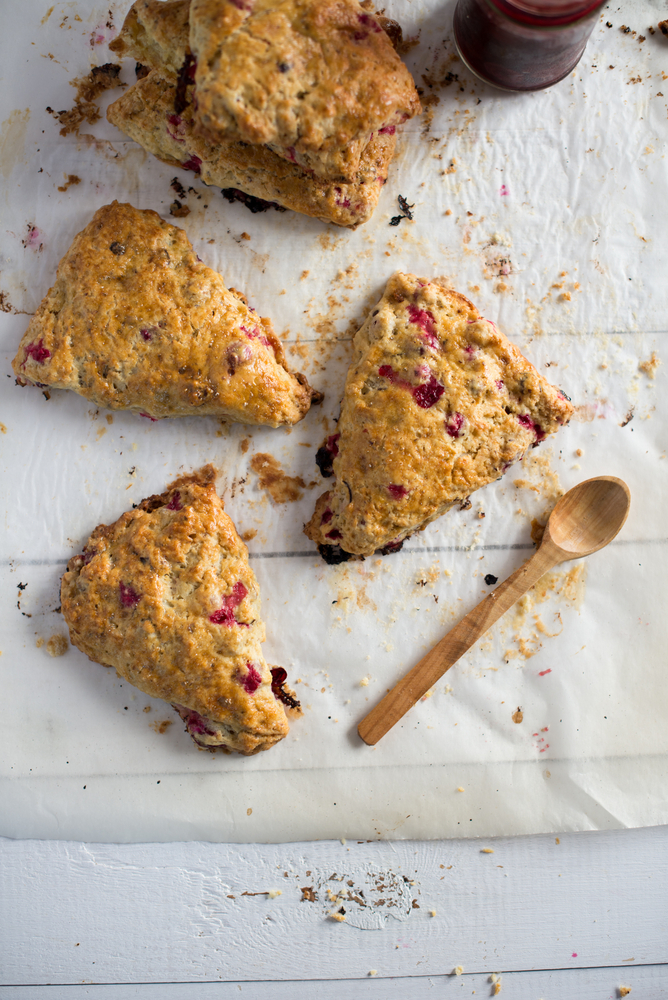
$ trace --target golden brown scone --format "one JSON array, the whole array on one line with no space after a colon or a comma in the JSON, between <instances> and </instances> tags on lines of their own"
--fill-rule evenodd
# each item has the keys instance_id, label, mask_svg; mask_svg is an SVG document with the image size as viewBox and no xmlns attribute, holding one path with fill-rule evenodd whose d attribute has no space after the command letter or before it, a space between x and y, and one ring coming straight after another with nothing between
<instances>
[{"instance_id":1,"label":"golden brown scone","mask_svg":"<svg viewBox=\"0 0 668 1000\"><path fill-rule=\"evenodd\" d=\"M115 202L100 209L60 261L56 282L38 308L21 342L13 366L19 383L70 389L103 407L134 410L151 418L191 415L214 415L234 421L272 426L295 423L305 416L313 399L320 400L302 375L288 372L282 346L268 319L257 316L240 293L226 289L221 276L199 261L184 231L163 221L156 213Z\"/></svg>"},{"instance_id":2,"label":"golden brown scone","mask_svg":"<svg viewBox=\"0 0 668 1000\"><path fill-rule=\"evenodd\" d=\"M265 638L258 584L248 562L248 553L214 488L215 471L210 466L193 475L180 477L161 496L152 496L111 524L96 527L81 553L70 560L61 585L61 605L72 643L96 662L113 667L119 676L145 693L171 703L186 722L187 729L197 745L209 749L221 748L249 755L271 747L289 732L284 705L299 715L299 704L284 686L285 670L267 666L260 647Z\"/></svg>"},{"instance_id":3,"label":"golden brown scone","mask_svg":"<svg viewBox=\"0 0 668 1000\"><path fill-rule=\"evenodd\" d=\"M196 171L205 183L222 188L233 188L323 221L354 229L371 218L386 178L397 140L392 134L375 134L364 149L357 178L351 183L319 180L266 148L242 143L224 143L213 146L193 130L191 87L187 89L187 105L180 115L175 113L176 84L173 77L154 70L130 88L108 108L107 118L133 140L165 162Z\"/></svg>"},{"instance_id":4,"label":"golden brown scone","mask_svg":"<svg viewBox=\"0 0 668 1000\"><path fill-rule=\"evenodd\" d=\"M573 408L561 390L551 386L492 323L484 319L465 297L436 283L398 272L389 280L384 295L355 337L355 354L346 382L337 433L328 438L316 457L323 474L337 477L332 489L320 497L304 533L316 543L326 561L341 562L351 555L366 556L378 551L396 551L405 539L483 486L501 477L508 466L569 420Z\"/></svg>"},{"instance_id":5,"label":"golden brown scone","mask_svg":"<svg viewBox=\"0 0 668 1000\"><path fill-rule=\"evenodd\" d=\"M196 62L196 127L210 142L239 141L262 145L323 178L353 180L359 170L360 160L371 134L385 128L389 132L420 111L420 101L412 78L374 14L361 8L357 0L192 0L190 7L190 47Z\"/></svg>"},{"instance_id":6,"label":"golden brown scone","mask_svg":"<svg viewBox=\"0 0 668 1000\"><path fill-rule=\"evenodd\" d=\"M178 75L182 68L189 49L188 41L190 0L136 0L127 14L120 33L110 44L110 49L120 56L130 56L143 65L168 71Z\"/></svg>"}]
</instances>

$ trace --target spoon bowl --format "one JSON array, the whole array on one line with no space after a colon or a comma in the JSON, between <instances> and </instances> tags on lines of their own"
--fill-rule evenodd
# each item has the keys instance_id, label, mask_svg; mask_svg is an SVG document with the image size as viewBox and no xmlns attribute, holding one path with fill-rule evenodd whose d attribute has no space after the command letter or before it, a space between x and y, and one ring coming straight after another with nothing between
<instances>
[{"instance_id":1,"label":"spoon bowl","mask_svg":"<svg viewBox=\"0 0 668 1000\"><path fill-rule=\"evenodd\" d=\"M569 490L557 503L550 516L545 531L542 544L551 543L560 553L563 561L584 557L597 551L608 544L620 531L627 517L630 506L630 492L626 484L616 477L600 476L583 482Z\"/></svg>"}]
</instances>

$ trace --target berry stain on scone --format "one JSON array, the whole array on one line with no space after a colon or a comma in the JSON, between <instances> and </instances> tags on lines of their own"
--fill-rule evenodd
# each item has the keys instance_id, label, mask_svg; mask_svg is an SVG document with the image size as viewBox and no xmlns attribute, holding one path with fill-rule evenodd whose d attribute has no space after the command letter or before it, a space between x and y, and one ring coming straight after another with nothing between
<instances>
[{"instance_id":1,"label":"berry stain on scone","mask_svg":"<svg viewBox=\"0 0 668 1000\"><path fill-rule=\"evenodd\" d=\"M56 281L37 310L21 342L13 366L19 383L73 390L101 407L133 410L150 419L190 415L212 415L243 423L275 426L297 423L322 396L311 389L303 375L289 372L281 343L269 319L258 317L241 293L226 287L221 276L199 261L184 231L163 221L156 213L115 202L100 209L86 228L79 234L59 264Z\"/></svg>"},{"instance_id":2,"label":"berry stain on scone","mask_svg":"<svg viewBox=\"0 0 668 1000\"><path fill-rule=\"evenodd\" d=\"M109 525L100 525L93 531L81 554L71 559L61 585L61 605L72 643L96 662L115 668L118 675L149 695L170 702L184 721L193 741L202 748L234 751L248 755L270 748L288 733L286 711L300 715L299 702L285 685L286 671L267 665L260 648L266 634L260 616L260 591L248 561L247 551L214 488L215 471L209 465L198 473L175 480L164 494L150 497Z\"/></svg>"},{"instance_id":3,"label":"berry stain on scone","mask_svg":"<svg viewBox=\"0 0 668 1000\"><path fill-rule=\"evenodd\" d=\"M436 283L398 272L389 281L383 297L354 338L355 353L346 381L337 433L328 437L315 458L324 477L335 476L334 486L320 497L305 531L327 561L337 563L350 558L399 551L404 540L456 505L466 504L470 493L501 477L510 465L569 420L573 409L565 393L550 384L489 320L484 319L465 297Z\"/></svg>"}]
</instances>

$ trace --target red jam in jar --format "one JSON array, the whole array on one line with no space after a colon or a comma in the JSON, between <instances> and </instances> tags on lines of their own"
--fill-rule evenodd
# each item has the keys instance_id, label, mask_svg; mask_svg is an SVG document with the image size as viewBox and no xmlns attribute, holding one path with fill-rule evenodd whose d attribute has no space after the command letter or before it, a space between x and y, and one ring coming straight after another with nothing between
<instances>
[{"instance_id":1,"label":"red jam in jar","mask_svg":"<svg viewBox=\"0 0 668 1000\"><path fill-rule=\"evenodd\" d=\"M549 0L529 2L516 0L459 0L454 15L454 37L460 57L470 70L482 80L499 88L514 91L530 91L543 89L556 83L568 75L580 60L597 18L597 13L604 4L569 0Z\"/></svg>"}]
</instances>

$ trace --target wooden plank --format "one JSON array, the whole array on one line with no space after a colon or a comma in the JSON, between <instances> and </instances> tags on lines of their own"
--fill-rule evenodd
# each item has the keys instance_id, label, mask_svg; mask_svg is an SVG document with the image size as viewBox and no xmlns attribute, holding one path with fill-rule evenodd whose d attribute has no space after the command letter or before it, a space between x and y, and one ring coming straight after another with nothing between
<instances>
[{"instance_id":1,"label":"wooden plank","mask_svg":"<svg viewBox=\"0 0 668 1000\"><path fill-rule=\"evenodd\" d=\"M364 979L372 968L381 976L446 976L459 964L469 973L615 965L661 963L665 959L668 922L668 828L565 835L560 838L537 837L474 841L345 843L331 842L248 847L197 843L150 845L86 845L70 842L0 841L0 939L5 943L1 984L311 980ZM327 916L344 908L342 923Z\"/></svg>"},{"instance_id":2,"label":"wooden plank","mask_svg":"<svg viewBox=\"0 0 668 1000\"><path fill-rule=\"evenodd\" d=\"M268 982L91 985L85 984L60 986L0 987L0 1000L235 1000L240 997L255 1000L311 1000L314 996L325 1000L369 1000L432 1000L436 997L492 996L495 984L489 975L466 973L460 976L433 976L388 978L368 977L362 980L323 980ZM510 1000L562 1000L566 997L590 1000L611 1000L620 996L620 987L631 987L633 995L648 1000L663 1000L668 993L668 965L654 965L629 968L625 966L604 968L505 973L499 974L500 997Z\"/></svg>"}]
</instances>

